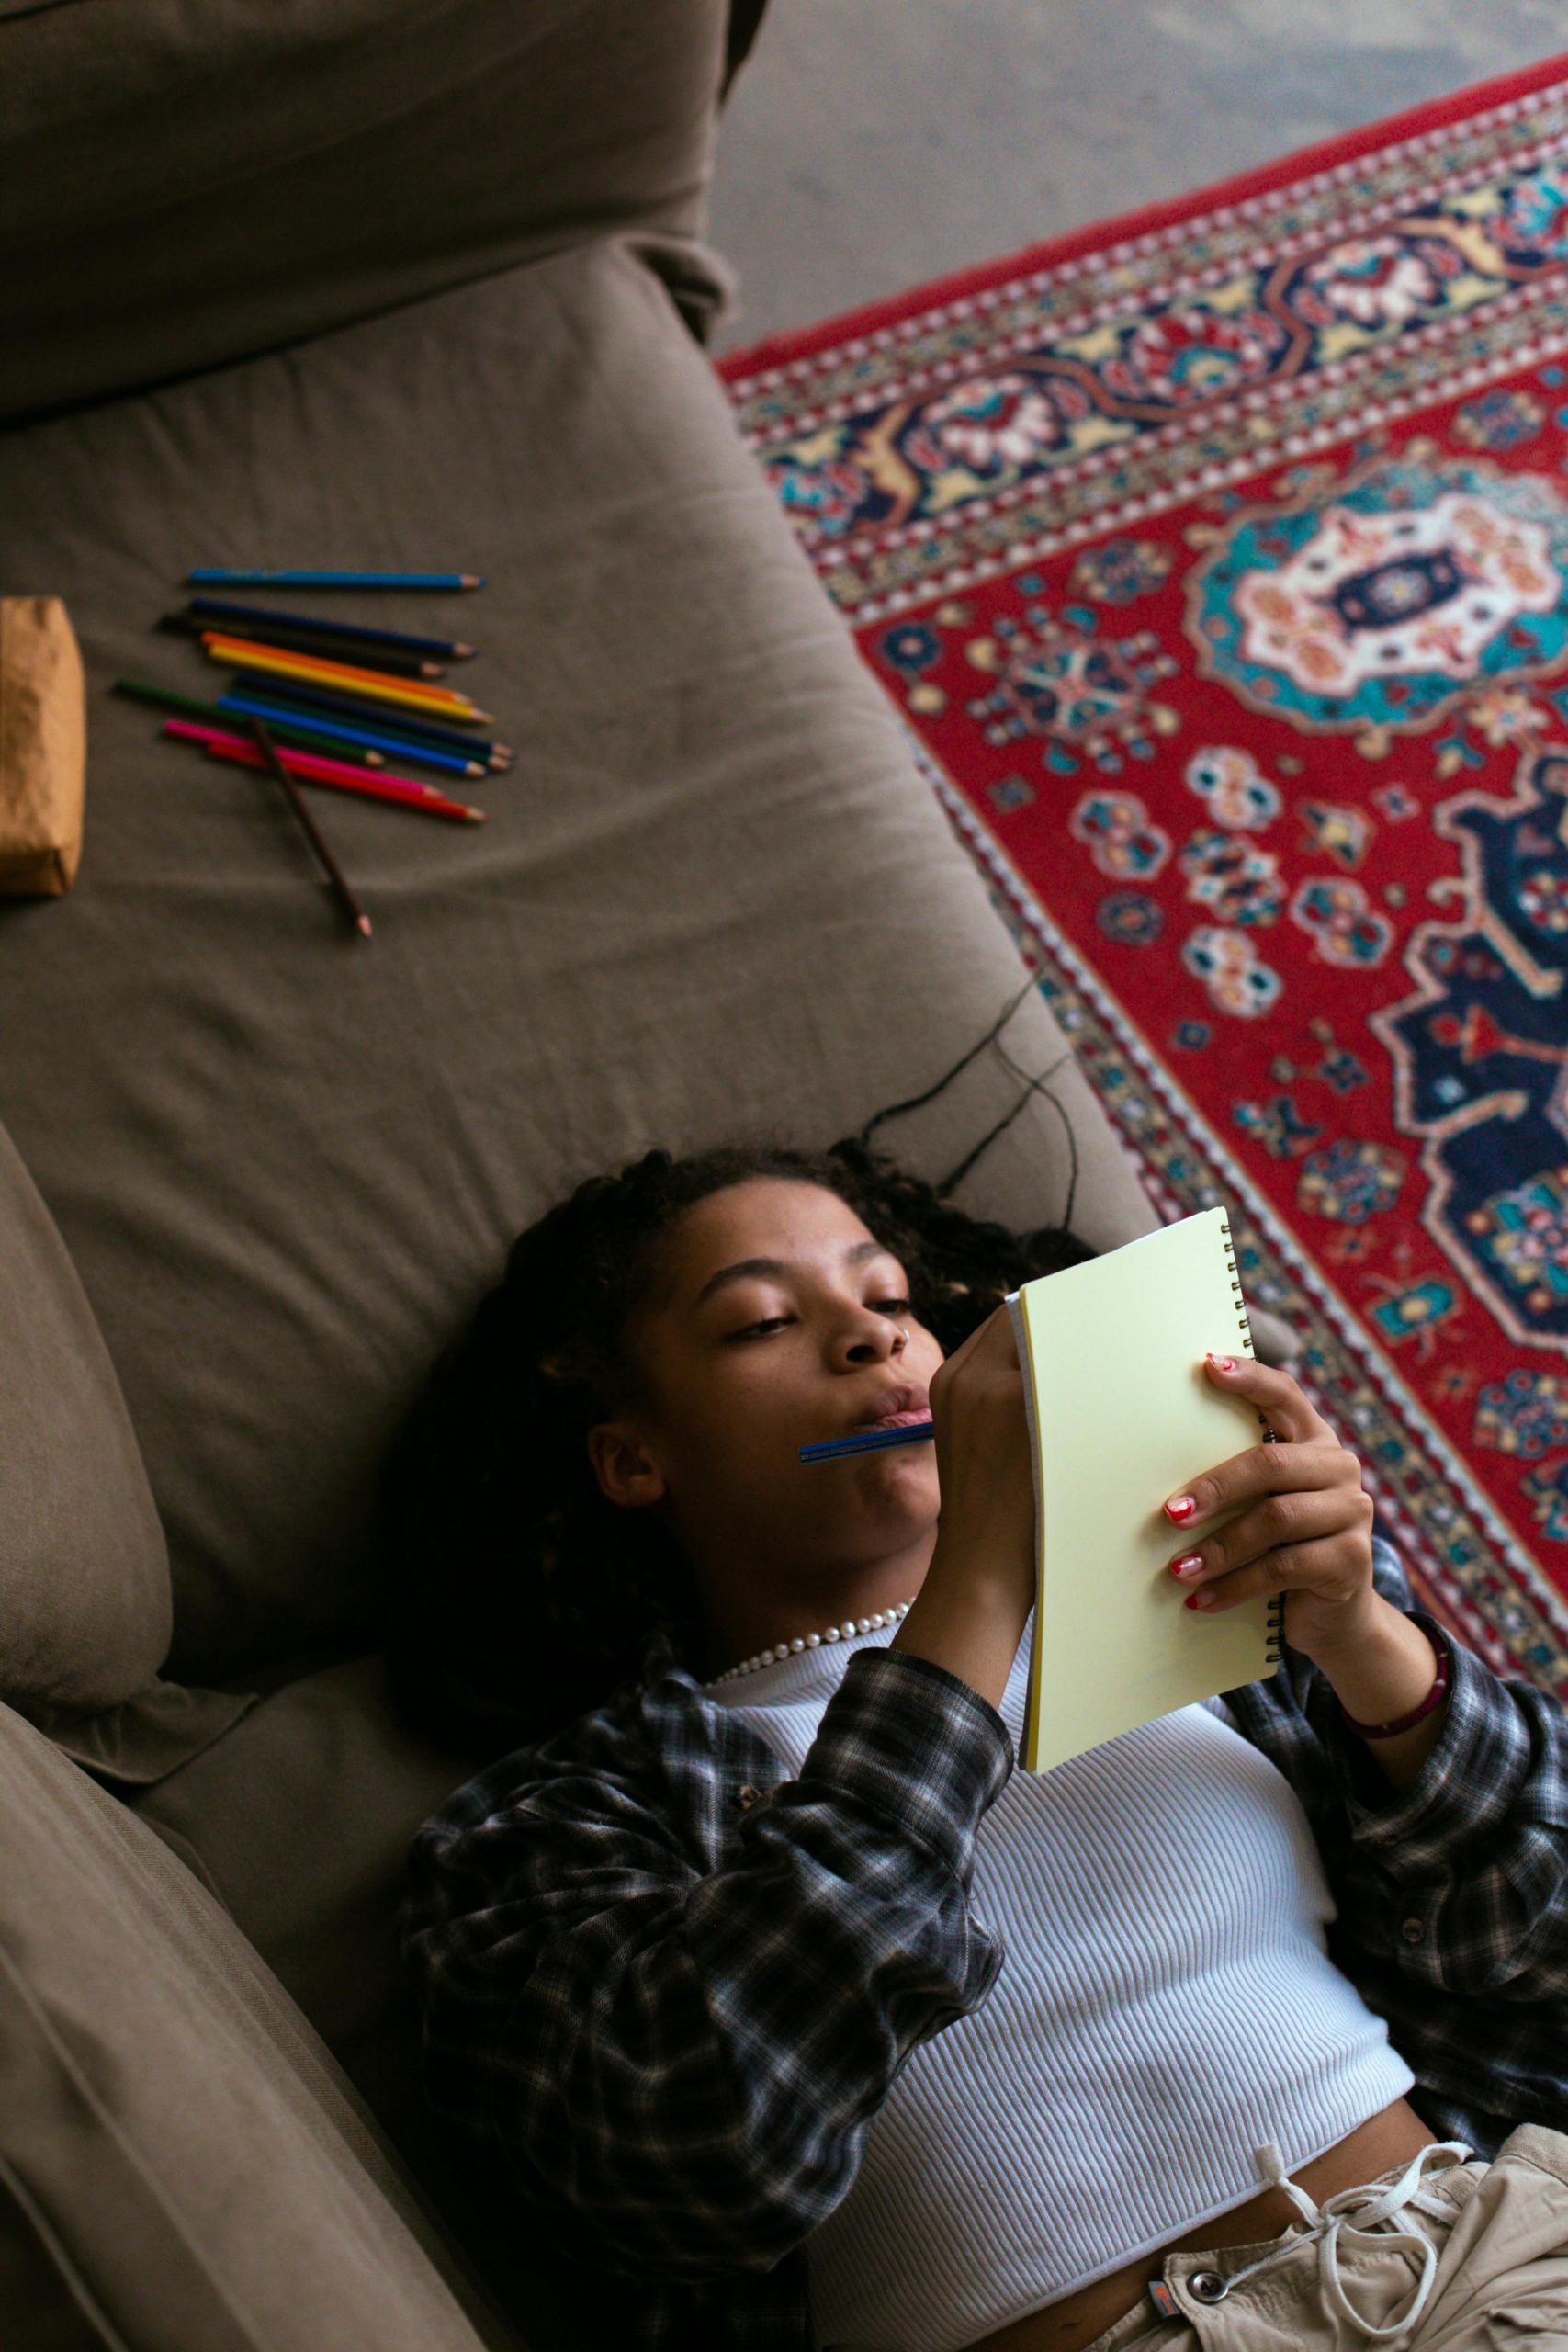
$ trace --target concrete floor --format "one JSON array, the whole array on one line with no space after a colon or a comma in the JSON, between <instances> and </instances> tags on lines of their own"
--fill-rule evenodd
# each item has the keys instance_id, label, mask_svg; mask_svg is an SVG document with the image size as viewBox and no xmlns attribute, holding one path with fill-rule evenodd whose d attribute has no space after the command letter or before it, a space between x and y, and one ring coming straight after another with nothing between
<instances>
[{"instance_id":1,"label":"concrete floor","mask_svg":"<svg viewBox=\"0 0 1568 2352\"><path fill-rule=\"evenodd\" d=\"M1122 210L1169 196L1568 48L1568 0L771 0L755 51L734 87L720 140L709 234L740 273L740 310L714 338L718 351L829 314Z\"/></svg>"}]
</instances>

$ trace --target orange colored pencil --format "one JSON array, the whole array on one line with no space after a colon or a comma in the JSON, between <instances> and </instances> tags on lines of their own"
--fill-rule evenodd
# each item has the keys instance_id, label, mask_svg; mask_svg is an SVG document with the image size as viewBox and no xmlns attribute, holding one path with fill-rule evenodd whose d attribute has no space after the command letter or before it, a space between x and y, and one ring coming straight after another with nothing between
<instances>
[{"instance_id":1,"label":"orange colored pencil","mask_svg":"<svg viewBox=\"0 0 1568 2352\"><path fill-rule=\"evenodd\" d=\"M457 690L423 680L398 677L383 670L340 662L327 656L212 629L198 630L203 644L216 646L226 651L242 651L305 671L321 673L334 680L352 678L443 704L468 703L470 698Z\"/></svg>"},{"instance_id":2,"label":"orange colored pencil","mask_svg":"<svg viewBox=\"0 0 1568 2352\"><path fill-rule=\"evenodd\" d=\"M227 665L313 683L431 716L488 721L491 714L479 710L469 698L447 689L390 679L388 674L259 646L254 641L230 639L205 632L200 642L210 657Z\"/></svg>"}]
</instances>

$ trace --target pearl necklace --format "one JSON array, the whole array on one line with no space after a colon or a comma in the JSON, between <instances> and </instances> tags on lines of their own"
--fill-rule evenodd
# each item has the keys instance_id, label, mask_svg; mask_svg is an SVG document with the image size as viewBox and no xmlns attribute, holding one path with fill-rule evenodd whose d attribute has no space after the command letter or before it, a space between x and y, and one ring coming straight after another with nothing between
<instances>
[{"instance_id":1,"label":"pearl necklace","mask_svg":"<svg viewBox=\"0 0 1568 2352\"><path fill-rule=\"evenodd\" d=\"M784 1641L722 1672L708 1684L709 1688L751 1672L790 1656L828 1644L833 1644L902 1621L913 1603L907 1600L890 1609L856 1619L847 1619L842 1625L830 1626L826 1631Z\"/></svg>"}]
</instances>

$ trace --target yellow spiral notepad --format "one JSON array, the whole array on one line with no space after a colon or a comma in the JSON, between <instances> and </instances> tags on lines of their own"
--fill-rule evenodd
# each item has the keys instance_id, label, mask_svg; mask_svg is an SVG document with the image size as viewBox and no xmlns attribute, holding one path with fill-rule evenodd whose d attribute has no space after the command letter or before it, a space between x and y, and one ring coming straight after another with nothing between
<instances>
[{"instance_id":1,"label":"yellow spiral notepad","mask_svg":"<svg viewBox=\"0 0 1568 2352\"><path fill-rule=\"evenodd\" d=\"M1021 1768L1039 1772L1189 1703L1277 1672L1282 1601L1264 1595L1213 1614L1189 1610L1168 1565L1190 1532L1199 1542L1238 1514L1235 1507L1184 1531L1162 1509L1188 1482L1258 1442L1267 1419L1250 1404L1218 1388L1202 1367L1206 1352L1252 1355L1253 1348L1225 1209L1213 1206L1083 1263L1026 1283L1010 1298L1032 1446L1039 1563Z\"/></svg>"}]
</instances>

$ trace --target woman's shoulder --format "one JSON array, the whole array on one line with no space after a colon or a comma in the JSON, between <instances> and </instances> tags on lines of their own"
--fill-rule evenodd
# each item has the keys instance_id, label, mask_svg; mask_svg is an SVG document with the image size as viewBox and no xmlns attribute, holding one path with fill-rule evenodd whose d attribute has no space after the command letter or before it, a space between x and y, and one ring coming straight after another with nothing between
<instances>
[{"instance_id":1,"label":"woman's shoulder","mask_svg":"<svg viewBox=\"0 0 1568 2352\"><path fill-rule=\"evenodd\" d=\"M410 1852L410 1868L416 1883L504 1841L507 1828L526 1826L531 1836L630 1826L639 1819L679 1833L710 1817L715 1793L728 1777L744 1781L758 1764L755 1736L708 1697L664 1638L655 1638L644 1653L641 1671L592 1709L489 1762L448 1795L420 1827Z\"/></svg>"}]
</instances>

